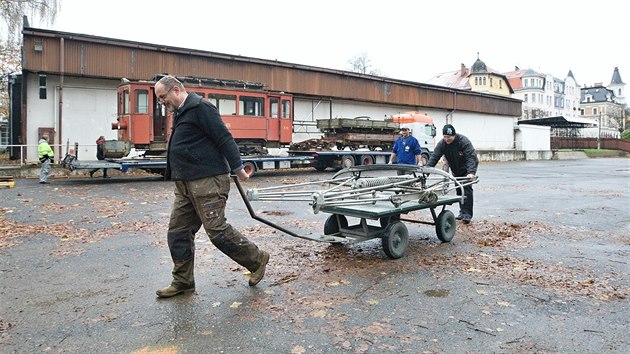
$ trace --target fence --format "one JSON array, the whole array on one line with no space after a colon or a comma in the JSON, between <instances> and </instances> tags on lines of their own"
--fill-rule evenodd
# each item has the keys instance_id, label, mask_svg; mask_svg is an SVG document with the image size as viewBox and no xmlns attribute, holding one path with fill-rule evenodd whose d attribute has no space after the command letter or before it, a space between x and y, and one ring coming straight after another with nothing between
<instances>
[{"instance_id":1,"label":"fence","mask_svg":"<svg viewBox=\"0 0 630 354\"><path fill-rule=\"evenodd\" d=\"M562 149L598 149L598 138L581 138L559 137L551 137L551 150ZM610 138L599 138L600 148L606 149L619 150L630 152L630 140Z\"/></svg>"},{"instance_id":2,"label":"fence","mask_svg":"<svg viewBox=\"0 0 630 354\"><path fill-rule=\"evenodd\" d=\"M27 156L33 156L37 159L37 153L38 145L0 145L0 164L12 164L23 166L29 164L34 164L39 163L38 159L32 160L27 160ZM54 144L50 147L55 151L63 151L65 152L67 145L63 144ZM63 155L61 156L55 156L55 161L58 161L64 157Z\"/></svg>"}]
</instances>

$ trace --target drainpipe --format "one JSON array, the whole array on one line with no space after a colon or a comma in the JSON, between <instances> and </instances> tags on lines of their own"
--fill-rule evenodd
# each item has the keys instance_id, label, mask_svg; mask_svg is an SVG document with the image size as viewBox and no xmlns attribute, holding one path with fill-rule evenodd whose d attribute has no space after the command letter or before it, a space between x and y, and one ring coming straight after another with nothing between
<instances>
[{"instance_id":1,"label":"drainpipe","mask_svg":"<svg viewBox=\"0 0 630 354\"><path fill-rule=\"evenodd\" d=\"M60 75L59 98L59 103L58 101L59 106L58 110L59 114L58 137L59 137L58 141L61 142L63 141L62 128L63 106L63 95L64 79L65 65L64 60L65 62L64 43L64 39L63 36L60 40ZM58 156L60 160L63 157L61 156L62 150L61 145L59 145Z\"/></svg>"},{"instance_id":2,"label":"drainpipe","mask_svg":"<svg viewBox=\"0 0 630 354\"><path fill-rule=\"evenodd\" d=\"M452 124L453 122L453 114L456 110L457 102L457 92L453 92L453 107L446 115L445 120L445 124Z\"/></svg>"}]
</instances>

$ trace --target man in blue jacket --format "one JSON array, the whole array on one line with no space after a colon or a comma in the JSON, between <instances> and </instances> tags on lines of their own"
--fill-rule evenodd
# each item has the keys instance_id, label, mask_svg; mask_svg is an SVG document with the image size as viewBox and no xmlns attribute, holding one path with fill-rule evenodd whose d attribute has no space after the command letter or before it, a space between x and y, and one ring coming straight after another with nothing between
<instances>
[{"instance_id":1,"label":"man in blue jacket","mask_svg":"<svg viewBox=\"0 0 630 354\"><path fill-rule=\"evenodd\" d=\"M194 269L195 234L203 226L211 241L217 248L236 262L250 271L249 285L254 286L263 278L269 258L269 253L260 249L225 221L225 209L230 187L230 173L237 175L240 180L246 180L250 177L244 170L237 145L215 106L194 93L187 93L182 84L173 76L164 76L155 85L155 94L161 104L173 113L173 127L168 146L167 163L165 174L166 179L175 181L175 198L169 222L167 237L169 249L174 265L172 273L173 279L170 285L156 291L158 297L166 298L195 290Z\"/></svg>"},{"instance_id":2,"label":"man in blue jacket","mask_svg":"<svg viewBox=\"0 0 630 354\"><path fill-rule=\"evenodd\" d=\"M455 128L450 124L446 124L443 128L443 139L436 146L427 164L430 167L434 167L443 155L445 157L454 177L465 177L470 180L474 180L479 162L477 157L476 152L471 142L466 136L456 133ZM471 184L464 187L464 194L465 198L463 203L460 203L460 212L457 219L469 224L473 216L473 189ZM457 188L457 195L461 195L461 190Z\"/></svg>"},{"instance_id":3,"label":"man in blue jacket","mask_svg":"<svg viewBox=\"0 0 630 354\"><path fill-rule=\"evenodd\" d=\"M403 164L416 165L420 164L422 151L419 143L417 139L411 135L408 127L401 127L401 136L396 140L392 149L392 153L389 160L389 164L393 164L395 160L397 164Z\"/></svg>"}]
</instances>

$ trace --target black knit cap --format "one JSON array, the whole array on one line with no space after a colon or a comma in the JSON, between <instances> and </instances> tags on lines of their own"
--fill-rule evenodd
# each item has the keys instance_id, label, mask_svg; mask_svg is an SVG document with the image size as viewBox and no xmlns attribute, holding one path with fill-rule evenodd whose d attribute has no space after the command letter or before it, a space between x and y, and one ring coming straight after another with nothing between
<instances>
[{"instance_id":1,"label":"black knit cap","mask_svg":"<svg viewBox=\"0 0 630 354\"><path fill-rule=\"evenodd\" d=\"M443 135L447 135L452 136L456 135L456 132L454 127L450 124L446 124L442 129Z\"/></svg>"}]
</instances>

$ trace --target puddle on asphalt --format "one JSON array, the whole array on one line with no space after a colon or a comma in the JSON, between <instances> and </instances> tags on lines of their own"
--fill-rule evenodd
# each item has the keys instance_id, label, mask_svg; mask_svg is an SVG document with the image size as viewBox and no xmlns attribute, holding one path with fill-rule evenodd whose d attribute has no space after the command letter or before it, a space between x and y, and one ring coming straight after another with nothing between
<instances>
[{"instance_id":1,"label":"puddle on asphalt","mask_svg":"<svg viewBox=\"0 0 630 354\"><path fill-rule=\"evenodd\" d=\"M424 290L424 294L427 296L432 297L446 297L449 295L449 291L448 290L440 289L433 289L425 291Z\"/></svg>"}]
</instances>

